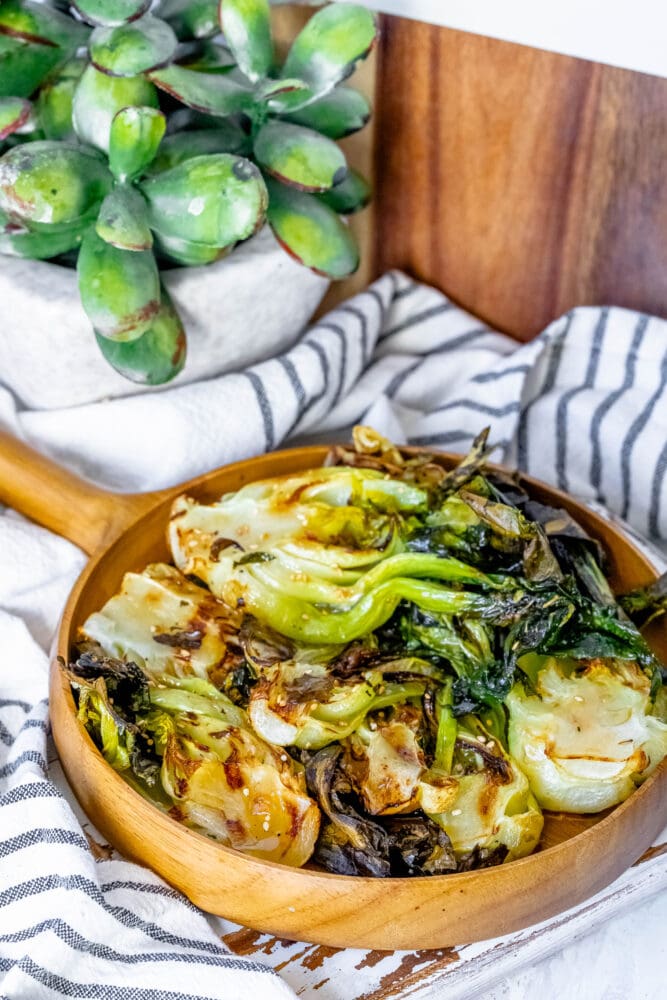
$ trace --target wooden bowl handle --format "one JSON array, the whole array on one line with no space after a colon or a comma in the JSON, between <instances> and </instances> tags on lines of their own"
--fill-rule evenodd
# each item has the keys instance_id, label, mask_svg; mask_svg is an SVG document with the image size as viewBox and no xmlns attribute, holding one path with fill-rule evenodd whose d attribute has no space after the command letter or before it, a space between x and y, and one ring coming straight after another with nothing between
<instances>
[{"instance_id":1,"label":"wooden bowl handle","mask_svg":"<svg viewBox=\"0 0 667 1000\"><path fill-rule=\"evenodd\" d=\"M75 543L90 555L108 543L144 511L153 506L161 494L156 493L134 494L120 494L106 491L66 470L13 435L0 430L0 501L47 528Z\"/></svg>"}]
</instances>

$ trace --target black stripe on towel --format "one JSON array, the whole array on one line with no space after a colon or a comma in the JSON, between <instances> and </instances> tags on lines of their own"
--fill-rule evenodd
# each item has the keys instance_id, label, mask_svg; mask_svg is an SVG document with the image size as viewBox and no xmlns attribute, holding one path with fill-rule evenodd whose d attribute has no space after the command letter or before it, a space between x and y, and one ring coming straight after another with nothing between
<instances>
[{"instance_id":1,"label":"black stripe on towel","mask_svg":"<svg viewBox=\"0 0 667 1000\"><path fill-rule=\"evenodd\" d=\"M380 332L384 323L384 319L386 311L386 306L385 302L377 290L373 288L369 288L365 290L365 295L375 300L378 306L380 322ZM391 282L394 289L395 287L395 279ZM392 298L396 297L392 294Z\"/></svg>"},{"instance_id":2,"label":"black stripe on towel","mask_svg":"<svg viewBox=\"0 0 667 1000\"><path fill-rule=\"evenodd\" d=\"M600 436L600 430L603 419L616 402L633 386L635 377L637 357L649 320L649 316L641 315L636 325L631 343L624 362L625 374L621 386L610 394L597 408L594 413L591 425L592 453L590 474L591 482L596 491L598 500L604 504L604 498L600 492L600 487L602 479L602 448Z\"/></svg>"},{"instance_id":3,"label":"black stripe on towel","mask_svg":"<svg viewBox=\"0 0 667 1000\"><path fill-rule=\"evenodd\" d=\"M469 431L445 431L426 435L422 435L410 436L409 443L416 445L443 445L465 440L472 440L473 436Z\"/></svg>"},{"instance_id":4,"label":"black stripe on towel","mask_svg":"<svg viewBox=\"0 0 667 1000\"><path fill-rule=\"evenodd\" d=\"M337 404L343 392L347 378L347 335L346 331L336 324L329 322L320 322L317 328L326 330L332 333L338 338L340 345L340 371L337 388L333 396L331 404L332 408Z\"/></svg>"},{"instance_id":5,"label":"black stripe on towel","mask_svg":"<svg viewBox=\"0 0 667 1000\"><path fill-rule=\"evenodd\" d=\"M0 842L0 858L6 857L12 854L39 844L45 844L52 845L57 844L74 846L88 852L88 842L76 831L63 828L35 828L24 832L6 840Z\"/></svg>"},{"instance_id":6,"label":"black stripe on towel","mask_svg":"<svg viewBox=\"0 0 667 1000\"><path fill-rule=\"evenodd\" d=\"M120 905L113 905L108 902L95 881L80 874L65 876L51 874L35 878L15 885L0 893L0 906L5 906L52 891L64 890L74 892L81 892L110 916L126 927L138 930L157 943L217 956L220 952L219 947L211 942L187 938L168 932L154 922L144 920L136 913ZM256 971L264 971L265 967L250 961L243 961L242 967Z\"/></svg>"},{"instance_id":7,"label":"black stripe on towel","mask_svg":"<svg viewBox=\"0 0 667 1000\"><path fill-rule=\"evenodd\" d=\"M385 389L385 394L390 398L394 398L400 389L407 380L420 366L424 360L421 356L415 360L411 360L402 371L395 374Z\"/></svg>"},{"instance_id":8,"label":"black stripe on towel","mask_svg":"<svg viewBox=\"0 0 667 1000\"><path fill-rule=\"evenodd\" d=\"M522 364L507 368L501 371L496 371L481 373L473 377L471 381L478 384L497 381L509 376L517 374L526 374L530 371L532 366L528 364Z\"/></svg>"},{"instance_id":9,"label":"black stripe on towel","mask_svg":"<svg viewBox=\"0 0 667 1000\"><path fill-rule=\"evenodd\" d=\"M367 316L359 309L351 305L346 305L339 307L339 312L344 312L357 318L360 324L361 352L363 366L366 366L369 356L369 349L367 325Z\"/></svg>"},{"instance_id":10,"label":"black stripe on towel","mask_svg":"<svg viewBox=\"0 0 667 1000\"><path fill-rule=\"evenodd\" d=\"M488 328L484 327L470 330L446 341L431 349L428 355L419 357L415 360L411 360L403 371L394 376L384 392L393 399L404 383L423 366L429 363L433 354L444 354L489 333Z\"/></svg>"},{"instance_id":11,"label":"black stripe on towel","mask_svg":"<svg viewBox=\"0 0 667 1000\"><path fill-rule=\"evenodd\" d=\"M435 413L440 413L459 408L473 411L485 416L498 417L503 417L518 411L520 407L520 402L516 400L501 406L493 406L476 401L467 399L461 399L445 404L430 412L429 416Z\"/></svg>"},{"instance_id":12,"label":"black stripe on towel","mask_svg":"<svg viewBox=\"0 0 667 1000\"><path fill-rule=\"evenodd\" d=\"M659 538L666 537L661 533L659 519L661 499L666 471L667 471L667 444L665 444L662 449L655 468L652 482L648 522L648 529L650 534Z\"/></svg>"},{"instance_id":13,"label":"black stripe on towel","mask_svg":"<svg viewBox=\"0 0 667 1000\"><path fill-rule=\"evenodd\" d=\"M559 370L564 344L570 329L575 314L571 312L566 315L564 327L555 335L551 345L551 349L545 377L536 395L524 408L520 415L517 431L517 449L518 467L527 471L529 458L528 451L528 437L529 415L532 407L554 388Z\"/></svg>"},{"instance_id":14,"label":"black stripe on towel","mask_svg":"<svg viewBox=\"0 0 667 1000\"><path fill-rule=\"evenodd\" d=\"M46 780L41 781L35 781L25 782L0 796L0 807L6 806L31 799L58 799L62 797L56 787L50 782Z\"/></svg>"},{"instance_id":15,"label":"black stripe on towel","mask_svg":"<svg viewBox=\"0 0 667 1000\"><path fill-rule=\"evenodd\" d=\"M186 907L199 914L201 911L185 897L181 895L178 891L160 883L150 883L141 881L123 880L113 880L109 882L100 881L100 887L105 893L120 890L130 889L141 894L156 895L163 896L179 902L181 905Z\"/></svg>"},{"instance_id":16,"label":"black stripe on towel","mask_svg":"<svg viewBox=\"0 0 667 1000\"><path fill-rule=\"evenodd\" d=\"M287 377L294 392L296 403L295 414L286 431L283 438L288 438L300 420L306 407L306 392L293 362L287 356L279 356L276 360L283 369Z\"/></svg>"},{"instance_id":17,"label":"black stripe on towel","mask_svg":"<svg viewBox=\"0 0 667 1000\"><path fill-rule=\"evenodd\" d=\"M303 344L310 349L317 355L321 368L323 379L323 387L322 392L317 395L316 399L312 400L309 405L313 405L317 401L324 397L328 393L330 382L330 369L329 360L325 351L317 341L313 340L304 340Z\"/></svg>"},{"instance_id":18,"label":"black stripe on towel","mask_svg":"<svg viewBox=\"0 0 667 1000\"><path fill-rule=\"evenodd\" d=\"M667 352L663 357L660 372L660 381L657 388L648 401L645 407L633 422L623 442L621 450L621 467L622 499L621 516L627 519L630 506L631 486L630 475L632 452L636 441L649 420L657 403L663 395L667 386Z\"/></svg>"},{"instance_id":19,"label":"black stripe on towel","mask_svg":"<svg viewBox=\"0 0 667 1000\"><path fill-rule=\"evenodd\" d=\"M260 972L274 976L273 970L260 964L228 955L219 950L217 954L205 954L182 951L165 952L157 950L129 953L119 952L106 945L87 939L63 920L58 918L50 918L18 931L0 935L0 941L19 943L33 939L46 931L53 933L72 949L100 960L110 961L117 965L137 965L150 963L175 962L203 965L252 972Z\"/></svg>"},{"instance_id":20,"label":"black stripe on towel","mask_svg":"<svg viewBox=\"0 0 667 1000\"><path fill-rule=\"evenodd\" d=\"M22 723L19 734L28 729L39 729L46 734L48 731L49 727L47 722L40 719L28 719Z\"/></svg>"},{"instance_id":21,"label":"black stripe on towel","mask_svg":"<svg viewBox=\"0 0 667 1000\"><path fill-rule=\"evenodd\" d=\"M249 370L244 373L250 382L255 393L263 422L265 439L266 451L272 450L275 444L275 433L272 409L266 391L263 381L255 372Z\"/></svg>"},{"instance_id":22,"label":"black stripe on towel","mask_svg":"<svg viewBox=\"0 0 667 1000\"><path fill-rule=\"evenodd\" d=\"M594 333L590 353L583 383L570 389L561 396L557 404L556 417L556 471L557 485L564 490L568 490L568 477L566 471L568 427L567 413L571 400L584 390L592 388L597 373L603 341L610 308L606 307L601 312Z\"/></svg>"},{"instance_id":23,"label":"black stripe on towel","mask_svg":"<svg viewBox=\"0 0 667 1000\"><path fill-rule=\"evenodd\" d=\"M429 355L424 357L424 363L427 363L431 354L442 354L453 350L485 335L493 332L486 327L477 327L451 338L450 338L429 350Z\"/></svg>"},{"instance_id":24,"label":"black stripe on towel","mask_svg":"<svg viewBox=\"0 0 667 1000\"><path fill-rule=\"evenodd\" d=\"M393 297L395 299L402 299L410 295L416 291L418 287L423 287L413 282L409 282L408 284L401 288L395 291Z\"/></svg>"},{"instance_id":25,"label":"black stripe on towel","mask_svg":"<svg viewBox=\"0 0 667 1000\"><path fill-rule=\"evenodd\" d=\"M44 773L46 773L46 761L44 755L35 750L29 750L23 752L13 761L0 768L0 778L8 777L14 774L20 767L29 762L37 764Z\"/></svg>"},{"instance_id":26,"label":"black stripe on towel","mask_svg":"<svg viewBox=\"0 0 667 1000\"><path fill-rule=\"evenodd\" d=\"M27 702L15 699L0 699L0 709L10 707L19 707L26 713L31 710L32 706Z\"/></svg>"},{"instance_id":27,"label":"black stripe on towel","mask_svg":"<svg viewBox=\"0 0 667 1000\"><path fill-rule=\"evenodd\" d=\"M74 997L80 1000L213 1000L212 994L207 997L189 992L187 994L170 990L151 988L146 989L140 988L117 986L106 983L92 984L77 983L57 975L39 965L27 956L17 963L0 958L0 971L9 971L16 965L21 971L41 985L62 996Z\"/></svg>"},{"instance_id":28,"label":"black stripe on towel","mask_svg":"<svg viewBox=\"0 0 667 1000\"><path fill-rule=\"evenodd\" d=\"M385 332L380 339L384 342L391 337L407 330L455 308L452 302L441 302L418 314L410 317Z\"/></svg>"}]
</instances>

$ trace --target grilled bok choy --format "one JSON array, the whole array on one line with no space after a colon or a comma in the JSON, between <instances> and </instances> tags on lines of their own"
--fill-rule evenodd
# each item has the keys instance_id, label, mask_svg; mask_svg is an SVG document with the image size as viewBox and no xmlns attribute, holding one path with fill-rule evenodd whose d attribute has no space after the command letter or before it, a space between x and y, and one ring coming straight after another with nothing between
<instances>
[{"instance_id":1,"label":"grilled bok choy","mask_svg":"<svg viewBox=\"0 0 667 1000\"><path fill-rule=\"evenodd\" d=\"M312 854L319 829L319 810L306 791L303 767L259 738L249 725L246 713L207 681L196 678L157 677L150 682L137 665L88 654L83 655L69 667L70 682L78 693L79 715L108 761L150 793L154 788L172 816L230 846L265 859L297 866L303 865Z\"/></svg>"},{"instance_id":2,"label":"grilled bok choy","mask_svg":"<svg viewBox=\"0 0 667 1000\"><path fill-rule=\"evenodd\" d=\"M101 611L89 616L85 628L87 637L101 645L108 656L123 658L138 663L150 676L168 671L178 676L195 676L207 680L212 672L220 671L234 659L241 616L238 611L222 604L201 588L190 582L174 567L164 564L151 564L141 573L129 572L125 574L119 594L111 598Z\"/></svg>"},{"instance_id":3,"label":"grilled bok choy","mask_svg":"<svg viewBox=\"0 0 667 1000\"><path fill-rule=\"evenodd\" d=\"M543 807L577 813L599 811L627 798L634 788L656 768L667 751L667 725L651 713L650 684L644 672L632 661L606 659L579 661L529 655L526 667L532 680L517 681L507 698L509 747Z\"/></svg>"},{"instance_id":4,"label":"grilled bok choy","mask_svg":"<svg viewBox=\"0 0 667 1000\"><path fill-rule=\"evenodd\" d=\"M604 552L567 513L531 499L516 478L487 467L486 431L456 468L448 471L430 454L407 456L370 428L355 428L353 448L333 448L324 467L253 483L206 505L184 495L174 502L167 535L175 566L158 564L125 576L120 592L83 625L78 659L69 668L81 719L109 763L171 816L240 850L291 865L312 863L344 875L400 876L442 874L510 861L536 849L544 822L541 809L593 813L623 800L656 768L667 750L663 671L637 627L665 606L663 584L615 599L604 573Z\"/></svg>"}]
</instances>

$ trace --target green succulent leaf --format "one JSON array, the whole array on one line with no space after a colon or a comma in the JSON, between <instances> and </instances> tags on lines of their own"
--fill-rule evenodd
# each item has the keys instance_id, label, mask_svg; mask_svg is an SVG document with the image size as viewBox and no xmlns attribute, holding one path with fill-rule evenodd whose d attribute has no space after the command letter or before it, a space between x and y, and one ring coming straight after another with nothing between
<instances>
[{"instance_id":1,"label":"green succulent leaf","mask_svg":"<svg viewBox=\"0 0 667 1000\"><path fill-rule=\"evenodd\" d=\"M32 259L46 259L58 256L76 248L89 224L88 219L70 227L58 227L36 232L30 231L19 224L11 221L0 210L0 254Z\"/></svg>"},{"instance_id":2,"label":"green succulent leaf","mask_svg":"<svg viewBox=\"0 0 667 1000\"><path fill-rule=\"evenodd\" d=\"M163 69L153 71L149 78L161 89L188 106L197 110L214 115L225 116L249 110L252 105L252 92L224 74L202 73L176 65L172 65Z\"/></svg>"},{"instance_id":3,"label":"green succulent leaf","mask_svg":"<svg viewBox=\"0 0 667 1000\"><path fill-rule=\"evenodd\" d=\"M285 183L305 191L324 191L341 182L348 172L344 154L335 143L312 130L296 125L279 121L269 121L258 131L254 144L254 153L258 163L273 176Z\"/></svg>"},{"instance_id":4,"label":"green succulent leaf","mask_svg":"<svg viewBox=\"0 0 667 1000\"><path fill-rule=\"evenodd\" d=\"M74 59L66 63L59 71L44 82L40 88L36 106L39 125L48 140L76 140L72 119L73 98L76 86L85 66L84 60Z\"/></svg>"},{"instance_id":5,"label":"green succulent leaf","mask_svg":"<svg viewBox=\"0 0 667 1000\"><path fill-rule=\"evenodd\" d=\"M151 176L169 169L194 157L214 153L230 153L243 155L249 152L249 138L239 127L231 122L220 120L218 127L182 132L167 136L162 142L158 153L148 171Z\"/></svg>"},{"instance_id":6,"label":"green succulent leaf","mask_svg":"<svg viewBox=\"0 0 667 1000\"><path fill-rule=\"evenodd\" d=\"M178 42L173 30L166 22L147 14L136 21L114 28L99 27L92 34L89 46L91 59L96 68L112 76L125 77L132 77L164 65L171 59L176 49Z\"/></svg>"},{"instance_id":7,"label":"green succulent leaf","mask_svg":"<svg viewBox=\"0 0 667 1000\"><path fill-rule=\"evenodd\" d=\"M160 385L171 381L183 368L186 356L186 339L182 323L164 287L162 287L160 307L148 330L136 339L128 342L113 341L96 332L97 343L107 362L122 375L133 382L145 385Z\"/></svg>"},{"instance_id":8,"label":"green succulent leaf","mask_svg":"<svg viewBox=\"0 0 667 1000\"><path fill-rule=\"evenodd\" d=\"M371 187L368 181L358 172L351 169L344 180L334 187L318 196L323 203L337 213L343 215L352 214L364 208L369 202L371 198Z\"/></svg>"},{"instance_id":9,"label":"green succulent leaf","mask_svg":"<svg viewBox=\"0 0 667 1000\"><path fill-rule=\"evenodd\" d=\"M218 0L162 0L158 9L158 15L170 22L179 40L202 39L210 38L219 33L220 28L218 18Z\"/></svg>"},{"instance_id":10,"label":"green succulent leaf","mask_svg":"<svg viewBox=\"0 0 667 1000\"><path fill-rule=\"evenodd\" d=\"M111 27L123 25L140 17L148 10L151 0L71 0L72 4L85 20L91 24Z\"/></svg>"},{"instance_id":11,"label":"green succulent leaf","mask_svg":"<svg viewBox=\"0 0 667 1000\"><path fill-rule=\"evenodd\" d=\"M268 75L273 63L274 55L270 21L270 10L268 0L221 0L219 10L221 26L227 43L241 71L253 82Z\"/></svg>"},{"instance_id":12,"label":"green succulent leaf","mask_svg":"<svg viewBox=\"0 0 667 1000\"><path fill-rule=\"evenodd\" d=\"M30 229L51 228L55 226L70 226L97 207L111 187L111 177L101 157L92 150L64 143L47 141L36 141L10 149L0 160L0 210L26 223Z\"/></svg>"},{"instance_id":13,"label":"green succulent leaf","mask_svg":"<svg viewBox=\"0 0 667 1000\"><path fill-rule=\"evenodd\" d=\"M252 235L264 222L267 200L266 189L260 173L256 166L246 159L228 154L212 154L192 158L160 174L145 180L140 186L148 202L150 226L162 235L218 248L230 246Z\"/></svg>"},{"instance_id":14,"label":"green succulent leaf","mask_svg":"<svg viewBox=\"0 0 667 1000\"><path fill-rule=\"evenodd\" d=\"M96 332L110 339L123 342L134 341L150 328L159 311L160 303L160 286L158 269L152 251L134 252L116 248L100 238L93 228L83 237L77 265L79 288L82 304Z\"/></svg>"},{"instance_id":15,"label":"green succulent leaf","mask_svg":"<svg viewBox=\"0 0 667 1000\"><path fill-rule=\"evenodd\" d=\"M73 123L77 134L82 141L108 152L112 122L116 114L122 109L132 106L145 106L157 109L158 103L157 93L154 86L144 77L111 77L99 71L90 64L84 72L76 88L73 103Z\"/></svg>"},{"instance_id":16,"label":"green succulent leaf","mask_svg":"<svg viewBox=\"0 0 667 1000\"><path fill-rule=\"evenodd\" d=\"M261 81L255 88L255 100L260 103L265 103L269 110L277 114L281 114L295 108L299 107L312 98L312 94L309 88L303 81L297 79L269 80Z\"/></svg>"},{"instance_id":17,"label":"green succulent leaf","mask_svg":"<svg viewBox=\"0 0 667 1000\"><path fill-rule=\"evenodd\" d=\"M9 97L14 96L29 97L53 68L64 58L60 49L43 44L23 42L2 34L2 25L0 25L0 97Z\"/></svg>"},{"instance_id":18,"label":"green succulent leaf","mask_svg":"<svg viewBox=\"0 0 667 1000\"><path fill-rule=\"evenodd\" d=\"M109 145L109 166L115 177L122 182L131 181L144 172L148 165L153 161L166 129L166 120L162 112L152 107L131 106L119 110L111 122Z\"/></svg>"},{"instance_id":19,"label":"green succulent leaf","mask_svg":"<svg viewBox=\"0 0 667 1000\"><path fill-rule=\"evenodd\" d=\"M186 240L170 235L165 235L156 230L154 234L155 247L160 256L185 266L198 266L207 265L216 261L227 255L231 248L223 248L213 247L207 244Z\"/></svg>"},{"instance_id":20,"label":"green succulent leaf","mask_svg":"<svg viewBox=\"0 0 667 1000\"><path fill-rule=\"evenodd\" d=\"M96 232L104 241L118 248L136 252L150 249L153 244L152 234L148 225L146 204L140 193L134 187L119 185L108 194L102 204L96 224Z\"/></svg>"},{"instance_id":21,"label":"green succulent leaf","mask_svg":"<svg viewBox=\"0 0 667 1000\"><path fill-rule=\"evenodd\" d=\"M236 69L236 65L230 52L215 39L200 41L196 46L191 46L191 51L185 50L178 63L186 68L206 73L227 74Z\"/></svg>"},{"instance_id":22,"label":"green succulent leaf","mask_svg":"<svg viewBox=\"0 0 667 1000\"><path fill-rule=\"evenodd\" d=\"M288 120L314 129L332 139L339 139L358 131L367 124L371 114L369 102L360 91L350 87L340 86L308 105L290 113L286 116Z\"/></svg>"},{"instance_id":23,"label":"green succulent leaf","mask_svg":"<svg viewBox=\"0 0 667 1000\"><path fill-rule=\"evenodd\" d=\"M364 7L346 3L332 3L316 12L296 38L289 52L281 74L284 78L295 77L304 80L316 94L324 94L353 72L358 61L365 58L375 42L377 32L376 17Z\"/></svg>"},{"instance_id":24,"label":"green succulent leaf","mask_svg":"<svg viewBox=\"0 0 667 1000\"><path fill-rule=\"evenodd\" d=\"M0 98L0 141L5 139L10 135L22 128L27 124L30 118L32 107L31 103L25 99L17 97L8 97L4 98Z\"/></svg>"},{"instance_id":25,"label":"green succulent leaf","mask_svg":"<svg viewBox=\"0 0 667 1000\"><path fill-rule=\"evenodd\" d=\"M344 278L356 270L359 263L359 251L351 232L334 212L314 196L268 180L269 201L268 220L278 241L289 254L315 272L334 279Z\"/></svg>"},{"instance_id":26,"label":"green succulent leaf","mask_svg":"<svg viewBox=\"0 0 667 1000\"><path fill-rule=\"evenodd\" d=\"M35 2L31 0L4 0L0 6L0 34L5 34L21 41L53 48L59 47L63 50L72 51L85 42L89 33L89 29L64 13L45 3Z\"/></svg>"},{"instance_id":27,"label":"green succulent leaf","mask_svg":"<svg viewBox=\"0 0 667 1000\"><path fill-rule=\"evenodd\" d=\"M72 56L80 45L85 44L88 34L88 29L71 18L44 4L27 1L21 4L12 0L4 0L0 5L0 97L29 97L52 71Z\"/></svg>"}]
</instances>

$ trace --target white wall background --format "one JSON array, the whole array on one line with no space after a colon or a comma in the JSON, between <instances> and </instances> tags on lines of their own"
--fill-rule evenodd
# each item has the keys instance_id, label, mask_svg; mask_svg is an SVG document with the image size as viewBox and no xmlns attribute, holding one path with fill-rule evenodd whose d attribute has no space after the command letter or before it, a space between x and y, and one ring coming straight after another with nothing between
<instances>
[{"instance_id":1,"label":"white wall background","mask_svg":"<svg viewBox=\"0 0 667 1000\"><path fill-rule=\"evenodd\" d=\"M367 6L390 13L440 24L450 27L581 57L613 65L667 77L667 0L362 0Z\"/></svg>"}]
</instances>

